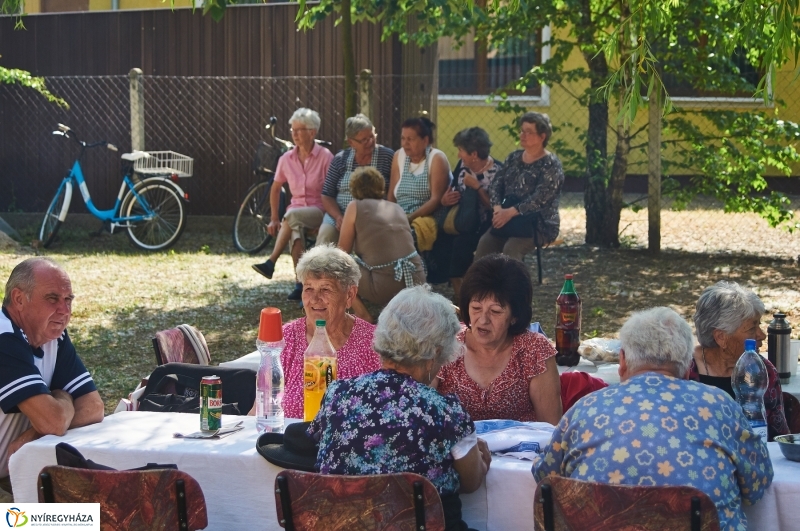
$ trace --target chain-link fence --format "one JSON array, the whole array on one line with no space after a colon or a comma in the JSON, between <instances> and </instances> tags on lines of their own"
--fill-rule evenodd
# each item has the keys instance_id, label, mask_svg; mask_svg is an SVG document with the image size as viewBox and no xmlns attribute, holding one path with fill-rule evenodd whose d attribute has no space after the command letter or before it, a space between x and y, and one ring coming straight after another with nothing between
<instances>
[{"instance_id":1,"label":"chain-link fence","mask_svg":"<svg viewBox=\"0 0 800 531\"><path fill-rule=\"evenodd\" d=\"M257 77L175 77L153 76L144 78L145 104L145 148L151 150L172 150L195 158L194 176L181 182L191 197L190 212L194 215L233 214L254 178L251 167L257 144L267 136L264 127L272 115L278 117L277 136L289 138L287 121L296 108L303 106L319 111L323 121L317 137L332 141L335 150L344 142L344 82L342 77L265 78ZM0 140L0 210L44 211L61 177L77 155L76 146L50 134L61 121L88 141L104 139L118 145L123 152L131 149L129 76L47 77L48 88L70 104L69 110L53 105L34 92L14 86L0 85L0 122L5 130ZM422 110L432 113L437 123L436 142L455 165L457 152L451 141L457 131L477 124L488 131L494 143L492 155L501 160L516 147L515 139L505 130L513 121L513 115L500 113L482 97L431 97L430 77L377 76L372 79L369 109L382 144L398 149L401 120ZM800 237L769 227L758 217L750 214L722 214L721 205L703 198L682 213L670 212L671 200L663 199L662 247L706 251L749 251L794 257L800 255ZM568 89L555 87L513 102L528 109L548 112L555 128L551 149L557 153L570 173L580 174L579 157L583 150L588 111ZM90 150L82 160L89 190L97 207L107 208L113 203L121 182L119 156L101 149ZM586 233L582 194L580 179L570 179L562 201L562 238L568 243L582 243ZM636 246L647 245L647 210L624 209L620 226L622 244ZM643 175L647 173L647 156L643 148L632 149L627 173ZM633 146L647 146L647 133L640 123L633 125ZM647 181L633 176L629 181L644 194ZM781 108L784 118L794 119L800 108ZM777 94L788 101L790 93ZM630 194L625 201L641 198ZM609 154L615 146L609 139ZM77 199L72 207L80 212Z\"/></svg>"}]
</instances>

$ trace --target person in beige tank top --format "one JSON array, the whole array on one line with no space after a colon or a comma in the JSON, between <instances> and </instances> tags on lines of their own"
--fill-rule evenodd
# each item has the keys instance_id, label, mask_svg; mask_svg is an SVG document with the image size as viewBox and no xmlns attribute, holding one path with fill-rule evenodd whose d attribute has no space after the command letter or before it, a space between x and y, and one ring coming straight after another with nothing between
<instances>
[{"instance_id":1,"label":"person in beige tank top","mask_svg":"<svg viewBox=\"0 0 800 531\"><path fill-rule=\"evenodd\" d=\"M357 168L350 177L350 190L354 200L348 205L343 218L338 245L345 252L354 253L362 274L359 284L358 295L353 303L353 310L357 316L369 322L375 321L360 299L363 298L375 304L386 305L401 289L425 283L425 273L421 259L415 249L410 227L406 214L400 206L384 199L385 180L373 166Z\"/></svg>"}]
</instances>

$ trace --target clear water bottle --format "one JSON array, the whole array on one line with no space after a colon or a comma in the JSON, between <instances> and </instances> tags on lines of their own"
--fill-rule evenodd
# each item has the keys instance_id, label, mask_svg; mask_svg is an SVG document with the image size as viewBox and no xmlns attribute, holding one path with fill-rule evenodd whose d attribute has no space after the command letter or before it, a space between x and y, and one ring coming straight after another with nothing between
<instances>
[{"instance_id":1,"label":"clear water bottle","mask_svg":"<svg viewBox=\"0 0 800 531\"><path fill-rule=\"evenodd\" d=\"M761 437L763 442L768 440L765 408L763 398L768 386L768 374L764 363L761 357L756 351L756 341L748 338L745 342L745 350L736 363L732 375L732 386L737 400L750 424L751 430L756 434Z\"/></svg>"},{"instance_id":2,"label":"clear water bottle","mask_svg":"<svg viewBox=\"0 0 800 531\"><path fill-rule=\"evenodd\" d=\"M276 308L264 308L261 313L258 339L256 343L257 348L261 355L261 359L256 379L256 422L258 432L282 432L284 424L284 414L282 403L284 392L284 377L280 357L285 345L282 333L282 323L280 310Z\"/></svg>"}]
</instances>

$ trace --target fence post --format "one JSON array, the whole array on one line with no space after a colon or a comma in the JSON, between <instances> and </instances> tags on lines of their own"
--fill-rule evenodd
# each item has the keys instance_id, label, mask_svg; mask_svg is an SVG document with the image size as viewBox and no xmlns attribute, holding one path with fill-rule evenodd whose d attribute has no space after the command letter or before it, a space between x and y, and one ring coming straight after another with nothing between
<instances>
[{"instance_id":1,"label":"fence post","mask_svg":"<svg viewBox=\"0 0 800 531\"><path fill-rule=\"evenodd\" d=\"M660 253L661 229L661 145L662 113L660 99L660 92L655 87L649 96L648 157L648 248L651 253L656 254Z\"/></svg>"},{"instance_id":2,"label":"fence post","mask_svg":"<svg viewBox=\"0 0 800 531\"><path fill-rule=\"evenodd\" d=\"M129 73L130 83L131 134L131 140L132 150L145 150L145 109L144 86L144 80L143 71L138 68L132 68Z\"/></svg>"},{"instance_id":3,"label":"fence post","mask_svg":"<svg viewBox=\"0 0 800 531\"><path fill-rule=\"evenodd\" d=\"M374 120L372 113L372 103L373 99L372 82L372 72L368 69L363 69L360 73L358 86L359 96L359 108L361 113L367 116L370 120Z\"/></svg>"}]
</instances>

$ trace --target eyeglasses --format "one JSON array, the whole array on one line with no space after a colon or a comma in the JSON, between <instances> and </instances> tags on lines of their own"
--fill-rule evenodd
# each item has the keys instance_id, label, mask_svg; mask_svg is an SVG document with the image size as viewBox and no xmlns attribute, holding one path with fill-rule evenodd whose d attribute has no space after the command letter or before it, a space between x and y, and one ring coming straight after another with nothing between
<instances>
[{"instance_id":1,"label":"eyeglasses","mask_svg":"<svg viewBox=\"0 0 800 531\"><path fill-rule=\"evenodd\" d=\"M521 129L520 131L520 135L539 135L538 131L534 129L535 130L529 130Z\"/></svg>"},{"instance_id":2,"label":"eyeglasses","mask_svg":"<svg viewBox=\"0 0 800 531\"><path fill-rule=\"evenodd\" d=\"M376 139L377 135L375 133L371 133L370 135L362 139L352 138L348 139L359 144L363 146L364 145L375 139Z\"/></svg>"},{"instance_id":3,"label":"eyeglasses","mask_svg":"<svg viewBox=\"0 0 800 531\"><path fill-rule=\"evenodd\" d=\"M296 128L298 129L293 128L290 130L292 135L293 134L294 134L302 132L311 130L312 129L306 128Z\"/></svg>"}]
</instances>

